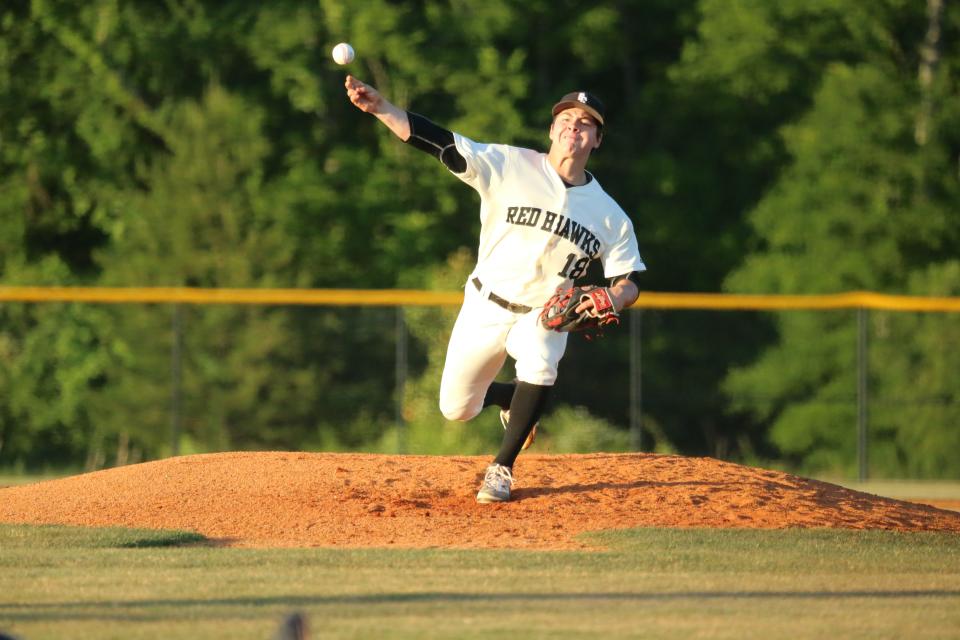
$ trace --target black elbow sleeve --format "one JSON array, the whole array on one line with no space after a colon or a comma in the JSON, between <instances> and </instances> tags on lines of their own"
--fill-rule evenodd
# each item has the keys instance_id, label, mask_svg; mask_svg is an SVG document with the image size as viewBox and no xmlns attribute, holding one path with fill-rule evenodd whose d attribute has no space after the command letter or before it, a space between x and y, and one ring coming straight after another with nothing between
<instances>
[{"instance_id":1,"label":"black elbow sleeve","mask_svg":"<svg viewBox=\"0 0 960 640\"><path fill-rule=\"evenodd\" d=\"M466 161L456 148L452 132L439 126L428 119L418 114L408 112L411 134L406 143L435 157L455 173L463 173L466 169Z\"/></svg>"},{"instance_id":2,"label":"black elbow sleeve","mask_svg":"<svg viewBox=\"0 0 960 640\"><path fill-rule=\"evenodd\" d=\"M632 282L636 285L639 290L640 286L640 274L636 271L632 271L632 272L614 277L610 279L610 286L614 286L618 282L622 280L626 279Z\"/></svg>"}]
</instances>

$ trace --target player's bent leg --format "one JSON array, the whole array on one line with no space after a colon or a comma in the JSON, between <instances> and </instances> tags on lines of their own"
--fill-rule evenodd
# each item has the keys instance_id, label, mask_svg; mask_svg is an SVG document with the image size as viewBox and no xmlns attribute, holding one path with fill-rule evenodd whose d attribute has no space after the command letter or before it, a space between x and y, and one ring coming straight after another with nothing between
<instances>
[{"instance_id":1,"label":"player's bent leg","mask_svg":"<svg viewBox=\"0 0 960 640\"><path fill-rule=\"evenodd\" d=\"M439 399L439 405L441 412L447 420L466 421L478 415L483 408L487 391L506 360L506 353L500 349L479 353L467 351L455 352L449 349L441 381Z\"/></svg>"},{"instance_id":2,"label":"player's bent leg","mask_svg":"<svg viewBox=\"0 0 960 640\"><path fill-rule=\"evenodd\" d=\"M473 418L482 410L487 391L506 361L505 338L515 319L513 315L485 300L479 299L468 289L464 304L454 326L447 349L446 358L440 386L439 403L441 413L449 420L465 421Z\"/></svg>"},{"instance_id":3,"label":"player's bent leg","mask_svg":"<svg viewBox=\"0 0 960 640\"><path fill-rule=\"evenodd\" d=\"M488 358L485 362L476 358L463 362L453 362L449 356L442 377L439 398L439 405L441 412L447 420L467 421L477 416L485 406L485 400L489 387L506 360L506 354L501 352L492 358ZM483 366L476 366L479 362Z\"/></svg>"},{"instance_id":4,"label":"player's bent leg","mask_svg":"<svg viewBox=\"0 0 960 640\"><path fill-rule=\"evenodd\" d=\"M464 403L458 400L454 401L445 401L442 396L439 405L440 410L445 419L452 421L458 421L463 422L468 421L475 417L479 414L480 410L473 406L474 403Z\"/></svg>"},{"instance_id":5,"label":"player's bent leg","mask_svg":"<svg viewBox=\"0 0 960 640\"><path fill-rule=\"evenodd\" d=\"M516 388L517 381L515 380L507 383L497 382L492 382L486 392L483 403L484 408L494 405L508 411Z\"/></svg>"},{"instance_id":6,"label":"player's bent leg","mask_svg":"<svg viewBox=\"0 0 960 640\"><path fill-rule=\"evenodd\" d=\"M513 464L535 429L557 375L558 364L565 351L568 334L544 330L540 325L536 313L532 312L519 319L507 336L506 345L507 351L516 361L517 385L508 411L501 412L501 419L506 419L505 430L500 449L494 462L488 467L483 485L477 496L478 503L510 500L510 492L513 482Z\"/></svg>"},{"instance_id":7,"label":"player's bent leg","mask_svg":"<svg viewBox=\"0 0 960 640\"><path fill-rule=\"evenodd\" d=\"M511 330L507 337L506 346L508 354L516 360L516 378L521 381L537 385L550 386L556 382L559 363L565 352L569 334L560 332L546 330L540 325L536 312L524 316Z\"/></svg>"},{"instance_id":8,"label":"player's bent leg","mask_svg":"<svg viewBox=\"0 0 960 640\"><path fill-rule=\"evenodd\" d=\"M520 381L517 385L509 411L509 419L495 463L512 469L513 465L521 450L525 448L526 442L533 429L537 425L545 407L552 387L527 383Z\"/></svg>"},{"instance_id":9,"label":"player's bent leg","mask_svg":"<svg viewBox=\"0 0 960 640\"><path fill-rule=\"evenodd\" d=\"M532 429L538 422L552 387L536 385L518 381L510 410L510 417L502 442L501 449L493 463L487 467L484 479L476 498L478 503L502 502L510 500L513 482L512 467Z\"/></svg>"}]
</instances>

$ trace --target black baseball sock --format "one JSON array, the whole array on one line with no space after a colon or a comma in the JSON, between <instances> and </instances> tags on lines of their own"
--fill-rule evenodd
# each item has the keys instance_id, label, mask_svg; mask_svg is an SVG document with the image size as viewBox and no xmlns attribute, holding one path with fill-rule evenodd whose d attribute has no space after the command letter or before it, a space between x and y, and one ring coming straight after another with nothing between
<instances>
[{"instance_id":1,"label":"black baseball sock","mask_svg":"<svg viewBox=\"0 0 960 640\"><path fill-rule=\"evenodd\" d=\"M498 406L502 409L509 409L513 398L516 387L516 381L507 383L492 382L485 395L483 406L485 408L492 405Z\"/></svg>"},{"instance_id":2,"label":"black baseball sock","mask_svg":"<svg viewBox=\"0 0 960 640\"><path fill-rule=\"evenodd\" d=\"M539 419L545 406L551 387L532 384L520 381L516 385L510 405L510 419L503 437L500 451L495 459L496 463L508 467L512 467L521 450L523 445L533 426Z\"/></svg>"}]
</instances>

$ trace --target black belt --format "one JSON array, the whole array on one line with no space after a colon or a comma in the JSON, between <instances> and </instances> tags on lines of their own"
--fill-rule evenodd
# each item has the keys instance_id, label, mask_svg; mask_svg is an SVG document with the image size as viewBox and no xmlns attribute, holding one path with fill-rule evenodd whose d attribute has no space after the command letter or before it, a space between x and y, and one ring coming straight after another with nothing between
<instances>
[{"instance_id":1,"label":"black belt","mask_svg":"<svg viewBox=\"0 0 960 640\"><path fill-rule=\"evenodd\" d=\"M527 306L510 302L491 292L488 295L488 299L503 308L514 313L521 314L529 313L534 308ZM478 277L473 277L472 282L478 291L482 291L482 284Z\"/></svg>"}]
</instances>

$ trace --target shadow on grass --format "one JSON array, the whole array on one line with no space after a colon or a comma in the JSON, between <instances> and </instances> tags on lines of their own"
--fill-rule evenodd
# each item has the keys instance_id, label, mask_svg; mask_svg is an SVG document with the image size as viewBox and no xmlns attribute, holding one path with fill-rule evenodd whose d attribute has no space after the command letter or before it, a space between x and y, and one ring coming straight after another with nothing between
<instances>
[{"instance_id":1,"label":"shadow on grass","mask_svg":"<svg viewBox=\"0 0 960 640\"><path fill-rule=\"evenodd\" d=\"M158 548L188 546L219 546L218 542L209 540L201 534L187 531L175 531L161 531L142 537L112 545L118 548Z\"/></svg>"},{"instance_id":2,"label":"shadow on grass","mask_svg":"<svg viewBox=\"0 0 960 640\"><path fill-rule=\"evenodd\" d=\"M211 540L196 532L183 530L144 529L115 527L87 527L67 525L41 524L33 525L11 524L0 524L0 547L8 550L17 549L58 549L70 548L107 549L111 548L124 549L211 546L222 546L226 543L216 540Z\"/></svg>"},{"instance_id":3,"label":"shadow on grass","mask_svg":"<svg viewBox=\"0 0 960 640\"><path fill-rule=\"evenodd\" d=\"M923 590L783 591L714 591L585 593L581 592L539 593L488 593L442 592L399 593L319 596L279 596L256 598L110 600L77 601L34 604L0 604L3 619L13 622L43 621L98 620L146 621L169 618L169 609L178 610L190 609L190 618L202 617L197 608L235 607L248 610L258 607L310 607L317 606L438 604L469 603L473 605L509 602L538 602L583 603L621 602L646 603L691 600L771 601L880 599L885 600L953 598L960 597L960 590L929 589ZM223 612L211 611L209 617L221 617Z\"/></svg>"}]
</instances>

